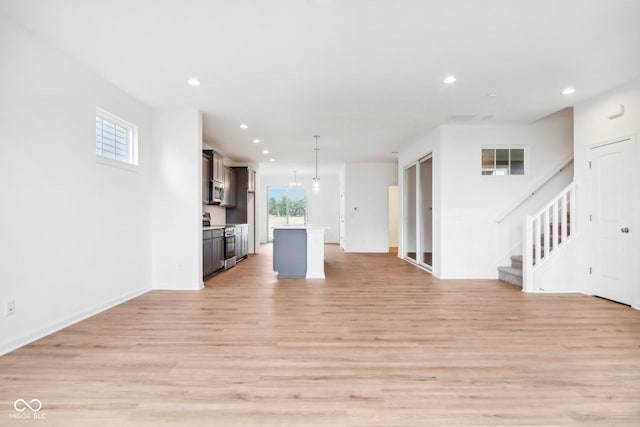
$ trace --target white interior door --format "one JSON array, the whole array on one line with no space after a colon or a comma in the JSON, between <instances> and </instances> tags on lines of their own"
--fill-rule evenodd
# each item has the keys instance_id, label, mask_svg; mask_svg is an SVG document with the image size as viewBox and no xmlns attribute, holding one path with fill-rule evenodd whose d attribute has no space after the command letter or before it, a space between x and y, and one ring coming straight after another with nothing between
<instances>
[{"instance_id":1,"label":"white interior door","mask_svg":"<svg viewBox=\"0 0 640 427\"><path fill-rule=\"evenodd\" d=\"M591 149L591 217L593 245L592 250L592 273L594 294L608 299L632 305L635 292L632 274L634 267L634 238L640 231L637 227L637 215L635 206L637 178L634 168L636 160L636 142L630 139L596 147Z\"/></svg>"}]
</instances>

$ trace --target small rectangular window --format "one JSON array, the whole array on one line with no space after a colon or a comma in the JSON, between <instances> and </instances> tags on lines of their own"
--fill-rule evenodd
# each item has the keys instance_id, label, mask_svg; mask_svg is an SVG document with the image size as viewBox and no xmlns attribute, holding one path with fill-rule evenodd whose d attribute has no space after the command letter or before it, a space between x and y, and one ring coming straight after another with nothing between
<instances>
[{"instance_id":1,"label":"small rectangular window","mask_svg":"<svg viewBox=\"0 0 640 427\"><path fill-rule=\"evenodd\" d=\"M96 155L105 158L133 165L138 165L137 146L137 126L127 122L103 110L96 109Z\"/></svg>"},{"instance_id":2,"label":"small rectangular window","mask_svg":"<svg viewBox=\"0 0 640 427\"><path fill-rule=\"evenodd\" d=\"M525 148L482 148L481 171L482 175L524 175L525 167Z\"/></svg>"}]
</instances>

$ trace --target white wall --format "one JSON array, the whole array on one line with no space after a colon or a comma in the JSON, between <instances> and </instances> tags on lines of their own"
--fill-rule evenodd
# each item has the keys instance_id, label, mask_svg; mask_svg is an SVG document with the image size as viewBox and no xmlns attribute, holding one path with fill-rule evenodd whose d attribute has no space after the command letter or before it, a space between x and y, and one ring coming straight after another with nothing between
<instances>
[{"instance_id":1,"label":"white wall","mask_svg":"<svg viewBox=\"0 0 640 427\"><path fill-rule=\"evenodd\" d=\"M150 218L151 182L150 152L151 136L151 110L52 48L0 17L0 50L2 57L0 74L0 198L0 354L45 335L151 289L151 229ZM95 151L95 113L98 106L139 126L139 167L133 171L97 163ZM3 317L7 300L16 300L16 312L12 317Z\"/></svg>"},{"instance_id":2,"label":"white wall","mask_svg":"<svg viewBox=\"0 0 640 427\"><path fill-rule=\"evenodd\" d=\"M388 186L397 184L397 165L393 163L348 163L345 167L345 226L344 247L346 252L388 252L389 248L388 223Z\"/></svg>"},{"instance_id":3,"label":"white wall","mask_svg":"<svg viewBox=\"0 0 640 427\"><path fill-rule=\"evenodd\" d=\"M202 117L200 111L193 109L182 110L156 110L153 115L154 133L152 203L152 284L154 289L195 290L202 288L202 198L201 185L202 163L201 159L202 143Z\"/></svg>"},{"instance_id":4,"label":"white wall","mask_svg":"<svg viewBox=\"0 0 640 427\"><path fill-rule=\"evenodd\" d=\"M497 278L497 265L509 265L509 255L521 254L522 227L522 216L535 212L572 180L572 166L567 167L550 182L500 223L494 220L553 170L571 153L573 141L572 109L565 109L528 125L444 125L409 146L400 153L399 164L404 167L433 151L433 247L433 270L435 275L444 278ZM480 174L482 146L522 146L527 148L526 176L484 176Z\"/></svg>"},{"instance_id":5,"label":"white wall","mask_svg":"<svg viewBox=\"0 0 640 427\"><path fill-rule=\"evenodd\" d=\"M523 215L534 213L572 180L568 169L499 224L495 222L496 217L525 194L571 153L573 140L572 109L566 109L528 125L499 125L493 126L447 125L442 127L442 235L447 237L442 242L442 268L441 273L443 278L497 278L497 265L509 265L509 255L521 254ZM480 171L482 147L487 145L510 146L524 146L528 149L524 176L481 176Z\"/></svg>"},{"instance_id":6,"label":"white wall","mask_svg":"<svg viewBox=\"0 0 640 427\"><path fill-rule=\"evenodd\" d=\"M313 181L311 176L298 175L298 179L307 190L308 196L308 223L330 227L325 233L325 243L339 243L340 238L339 209L340 196L339 191L339 175L325 175L321 177L321 185L319 193L313 193L312 188ZM267 199L267 187L287 187L292 179L292 175L284 176L261 176L259 183L259 190L257 201L260 243L266 243L268 230L267 223L267 213L268 208Z\"/></svg>"},{"instance_id":7,"label":"white wall","mask_svg":"<svg viewBox=\"0 0 640 427\"><path fill-rule=\"evenodd\" d=\"M639 145L638 136L640 132L640 78L629 83L575 106L575 141L574 145L576 170L576 179L579 186L576 196L578 227L585 235L580 262L575 273L576 286L579 290L588 294L592 294L592 284L587 273L590 262L591 254L589 248L588 196L590 191L588 165L590 146L604 142L612 141L633 135ZM636 297L634 307L640 308L640 287L637 279L640 275L640 249L637 245L637 236L634 267L636 282ZM621 104L625 106L625 116L609 121L608 116L617 113ZM636 206L640 206L640 187L636 182L635 193L628 195L635 200Z\"/></svg>"},{"instance_id":8,"label":"white wall","mask_svg":"<svg viewBox=\"0 0 640 427\"><path fill-rule=\"evenodd\" d=\"M533 283L530 291L536 293L562 293L585 292L585 285L586 281L581 270L584 264L584 257L583 259L584 248L587 243L584 233L577 232L568 244L559 248L558 252L556 253L534 270L532 275Z\"/></svg>"},{"instance_id":9,"label":"white wall","mask_svg":"<svg viewBox=\"0 0 640 427\"><path fill-rule=\"evenodd\" d=\"M211 220L211 225L222 225L226 224L226 207L223 207L215 205L203 205L202 211L210 214Z\"/></svg>"},{"instance_id":10,"label":"white wall","mask_svg":"<svg viewBox=\"0 0 640 427\"><path fill-rule=\"evenodd\" d=\"M389 247L398 247L398 233L399 211L399 187L396 185L393 186L389 186L388 201L388 207L389 217L388 221L389 233Z\"/></svg>"}]
</instances>

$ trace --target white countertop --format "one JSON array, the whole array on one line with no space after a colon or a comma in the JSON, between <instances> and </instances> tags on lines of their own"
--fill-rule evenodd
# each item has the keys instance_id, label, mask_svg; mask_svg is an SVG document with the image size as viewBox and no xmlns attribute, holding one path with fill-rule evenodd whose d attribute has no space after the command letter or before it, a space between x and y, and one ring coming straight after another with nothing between
<instances>
[{"instance_id":1,"label":"white countertop","mask_svg":"<svg viewBox=\"0 0 640 427\"><path fill-rule=\"evenodd\" d=\"M274 229L284 230L289 229L300 229L319 230L319 229L326 230L330 228L331 227L319 225L302 225L296 224L298 225L287 225L275 226Z\"/></svg>"},{"instance_id":2,"label":"white countertop","mask_svg":"<svg viewBox=\"0 0 640 427\"><path fill-rule=\"evenodd\" d=\"M217 225L203 226L202 229L203 231L215 229L223 229L228 226L233 226L237 227L242 226L247 226L247 224L245 223L243 224L235 224Z\"/></svg>"},{"instance_id":3,"label":"white countertop","mask_svg":"<svg viewBox=\"0 0 640 427\"><path fill-rule=\"evenodd\" d=\"M215 229L224 229L225 227L225 225L213 225L209 226L203 226L202 229L203 231Z\"/></svg>"}]
</instances>

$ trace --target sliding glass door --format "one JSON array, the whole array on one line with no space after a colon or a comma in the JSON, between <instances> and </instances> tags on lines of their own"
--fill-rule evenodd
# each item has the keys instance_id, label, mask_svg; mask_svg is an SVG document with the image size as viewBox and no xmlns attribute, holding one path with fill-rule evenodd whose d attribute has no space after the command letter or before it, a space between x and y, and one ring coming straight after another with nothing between
<instances>
[{"instance_id":1,"label":"sliding glass door","mask_svg":"<svg viewBox=\"0 0 640 427\"><path fill-rule=\"evenodd\" d=\"M268 207L268 241L273 242L273 228L282 225L301 225L305 224L307 216L307 188L272 187L267 187Z\"/></svg>"},{"instance_id":2,"label":"sliding glass door","mask_svg":"<svg viewBox=\"0 0 640 427\"><path fill-rule=\"evenodd\" d=\"M431 271L433 262L433 161L430 154L406 168L404 172L404 212L403 255L405 259L418 264Z\"/></svg>"},{"instance_id":3,"label":"sliding glass door","mask_svg":"<svg viewBox=\"0 0 640 427\"><path fill-rule=\"evenodd\" d=\"M417 166L413 165L405 169L404 174L404 242L403 246L404 252L404 257L414 262L417 262L417 217L416 213L417 201Z\"/></svg>"},{"instance_id":4,"label":"sliding glass door","mask_svg":"<svg viewBox=\"0 0 640 427\"><path fill-rule=\"evenodd\" d=\"M432 194L433 164L432 157L428 157L420 160L420 189L419 194L421 201L418 215L421 220L420 234L421 250L421 256L419 260L420 264L429 269L432 269L433 247L433 199Z\"/></svg>"}]
</instances>

